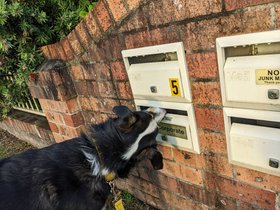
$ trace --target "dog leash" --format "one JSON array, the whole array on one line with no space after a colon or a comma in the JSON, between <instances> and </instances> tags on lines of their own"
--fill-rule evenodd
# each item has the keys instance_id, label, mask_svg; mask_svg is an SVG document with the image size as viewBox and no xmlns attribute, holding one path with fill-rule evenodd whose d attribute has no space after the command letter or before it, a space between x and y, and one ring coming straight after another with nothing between
<instances>
[{"instance_id":1,"label":"dog leash","mask_svg":"<svg viewBox=\"0 0 280 210\"><path fill-rule=\"evenodd\" d=\"M106 174L104 178L107 183L108 183L110 187L110 191L113 195L114 198L113 199L112 203L113 203L116 210L125 210L123 203L123 201L121 195L121 191L116 188L114 181L116 177L115 173L111 172L107 174ZM103 166L103 155L100 151L98 146L94 140L94 145L96 149L98 155L101 163Z\"/></svg>"}]
</instances>

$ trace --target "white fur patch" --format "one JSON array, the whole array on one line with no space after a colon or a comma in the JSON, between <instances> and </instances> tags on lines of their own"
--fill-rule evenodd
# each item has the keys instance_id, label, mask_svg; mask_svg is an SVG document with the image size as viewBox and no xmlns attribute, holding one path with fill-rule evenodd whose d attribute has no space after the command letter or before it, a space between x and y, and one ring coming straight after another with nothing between
<instances>
[{"instance_id":1,"label":"white fur patch","mask_svg":"<svg viewBox=\"0 0 280 210\"><path fill-rule=\"evenodd\" d=\"M138 149L140 140L145 136L155 131L157 127L157 122L161 121L165 115L166 111L162 109L153 107L147 109L147 112L151 112L156 113L156 114L155 118L151 121L149 125L143 133L139 134L138 138L136 140L129 148L126 152L126 153L122 155L122 158L126 160L130 159L132 156L137 150Z\"/></svg>"},{"instance_id":2,"label":"white fur patch","mask_svg":"<svg viewBox=\"0 0 280 210\"><path fill-rule=\"evenodd\" d=\"M92 175L96 176L99 175L100 171L100 166L99 162L93 154L88 153L83 150L82 151L83 153L87 159L87 161L91 164L92 174Z\"/></svg>"},{"instance_id":3,"label":"white fur patch","mask_svg":"<svg viewBox=\"0 0 280 210\"><path fill-rule=\"evenodd\" d=\"M139 144L140 140L145 136L155 131L156 127L157 129L157 124L156 120L152 120L149 125L143 133L139 134L139 135L137 139L129 148L126 152L126 153L122 155L123 159L127 160L131 158L133 154L137 151Z\"/></svg>"}]
</instances>

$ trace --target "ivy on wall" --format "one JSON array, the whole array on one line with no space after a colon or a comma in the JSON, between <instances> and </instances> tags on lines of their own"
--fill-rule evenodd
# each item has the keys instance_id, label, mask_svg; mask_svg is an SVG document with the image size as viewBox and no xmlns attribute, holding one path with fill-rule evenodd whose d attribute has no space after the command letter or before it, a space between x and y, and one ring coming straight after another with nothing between
<instances>
[{"instance_id":1,"label":"ivy on wall","mask_svg":"<svg viewBox=\"0 0 280 210\"><path fill-rule=\"evenodd\" d=\"M7 115L12 106L23 100L22 93L27 90L26 81L30 72L34 71L38 65L40 65L43 59L42 55L39 49L41 46L57 42L65 37L74 27L95 5L97 0L92 1L88 0L32 0L0 0L0 118ZM11 81L9 75L13 75L14 79Z\"/></svg>"}]
</instances>

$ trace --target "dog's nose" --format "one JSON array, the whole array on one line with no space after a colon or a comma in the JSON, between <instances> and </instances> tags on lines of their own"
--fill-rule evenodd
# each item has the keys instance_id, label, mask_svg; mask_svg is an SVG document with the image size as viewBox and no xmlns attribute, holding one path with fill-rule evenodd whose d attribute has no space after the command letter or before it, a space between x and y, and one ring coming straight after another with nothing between
<instances>
[{"instance_id":1,"label":"dog's nose","mask_svg":"<svg viewBox=\"0 0 280 210\"><path fill-rule=\"evenodd\" d=\"M162 120L166 113L166 110L156 107L151 107L146 110L146 111L150 113L154 116L154 119L158 122Z\"/></svg>"}]
</instances>

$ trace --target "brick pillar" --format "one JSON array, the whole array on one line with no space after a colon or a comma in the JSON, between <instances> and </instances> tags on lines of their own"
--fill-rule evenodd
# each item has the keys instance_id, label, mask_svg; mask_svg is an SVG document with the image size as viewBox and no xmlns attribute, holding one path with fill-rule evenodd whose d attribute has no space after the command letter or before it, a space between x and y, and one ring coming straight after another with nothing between
<instances>
[{"instance_id":1,"label":"brick pillar","mask_svg":"<svg viewBox=\"0 0 280 210\"><path fill-rule=\"evenodd\" d=\"M38 98L41 104L43 110L45 114L54 137L57 143L77 136L78 136L84 125L84 121L80 107L78 103L76 91L68 69L65 63L60 60L48 60L42 64L35 72L30 74L30 77L28 82L28 86L33 97Z\"/></svg>"}]
</instances>

